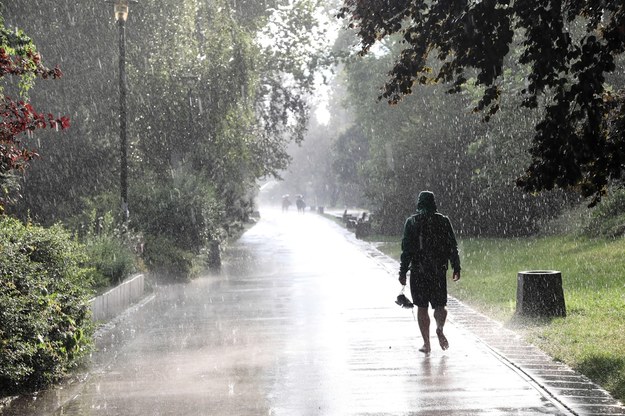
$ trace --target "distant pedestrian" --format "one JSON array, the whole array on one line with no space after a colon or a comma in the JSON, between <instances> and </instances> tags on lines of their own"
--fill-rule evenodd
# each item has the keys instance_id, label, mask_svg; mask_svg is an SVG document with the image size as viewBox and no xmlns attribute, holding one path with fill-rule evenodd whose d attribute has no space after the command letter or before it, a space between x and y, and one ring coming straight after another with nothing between
<instances>
[{"instance_id":1,"label":"distant pedestrian","mask_svg":"<svg viewBox=\"0 0 625 416\"><path fill-rule=\"evenodd\" d=\"M298 195L296 201L296 205L298 212L303 213L305 212L306 203L305 202L303 199L303 195Z\"/></svg>"},{"instance_id":2,"label":"distant pedestrian","mask_svg":"<svg viewBox=\"0 0 625 416\"><path fill-rule=\"evenodd\" d=\"M406 275L410 269L410 289L413 302L417 307L417 321L425 345L418 350L427 354L431 351L430 340L430 319L428 311L428 303L433 307L436 324L436 333L441 347L444 351L450 346L443 330L447 315L446 305L447 301L447 284L446 277L449 261L453 269L453 281L459 280L461 270L456 238L450 220L445 216L438 213L433 193L428 191L419 192L417 203L417 212L406 220L402 240L402 249L399 274L399 281L402 285L406 285Z\"/></svg>"},{"instance_id":3,"label":"distant pedestrian","mask_svg":"<svg viewBox=\"0 0 625 416\"><path fill-rule=\"evenodd\" d=\"M291 202L288 194L282 196L282 211L284 212L288 211L289 208L291 204Z\"/></svg>"}]
</instances>

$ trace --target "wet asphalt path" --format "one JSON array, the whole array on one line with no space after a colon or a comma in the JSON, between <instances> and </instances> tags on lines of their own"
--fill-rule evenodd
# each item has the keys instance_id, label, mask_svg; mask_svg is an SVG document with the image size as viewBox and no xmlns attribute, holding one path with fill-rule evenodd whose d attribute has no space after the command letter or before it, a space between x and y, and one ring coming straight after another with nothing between
<instances>
[{"instance_id":1,"label":"wet asphalt path","mask_svg":"<svg viewBox=\"0 0 625 416\"><path fill-rule=\"evenodd\" d=\"M249 416L268 415L506 415L569 414L543 394L531 381L501 360L471 334L450 322L446 329L451 348L443 353L433 338L433 352L427 356L417 352L421 344L413 314L392 303L400 288L395 274L355 242L351 233L314 213L299 214L264 211L260 222L229 248L221 274L203 277L188 284L157 288L154 298L120 320L101 336L89 370L84 370L78 382L33 398L17 399L2 415L68 415L79 416L208 415Z\"/></svg>"}]
</instances>

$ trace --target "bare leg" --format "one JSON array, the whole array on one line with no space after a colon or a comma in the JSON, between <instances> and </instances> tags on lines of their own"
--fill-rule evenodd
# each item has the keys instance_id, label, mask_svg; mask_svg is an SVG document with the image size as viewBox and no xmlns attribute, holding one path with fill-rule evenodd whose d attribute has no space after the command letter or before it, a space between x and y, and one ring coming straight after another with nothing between
<instances>
[{"instance_id":1,"label":"bare leg","mask_svg":"<svg viewBox=\"0 0 625 416\"><path fill-rule=\"evenodd\" d=\"M435 308L434 312L434 316L437 326L436 331L439 341L439 343L442 349L445 350L449 348L449 344L443 332L443 328L446 322L447 312L446 308L444 306Z\"/></svg>"},{"instance_id":2,"label":"bare leg","mask_svg":"<svg viewBox=\"0 0 625 416\"><path fill-rule=\"evenodd\" d=\"M431 351L429 332L430 322L430 318L428 312L428 308L417 307L417 318L419 327L424 343L423 347L418 350L427 354Z\"/></svg>"}]
</instances>

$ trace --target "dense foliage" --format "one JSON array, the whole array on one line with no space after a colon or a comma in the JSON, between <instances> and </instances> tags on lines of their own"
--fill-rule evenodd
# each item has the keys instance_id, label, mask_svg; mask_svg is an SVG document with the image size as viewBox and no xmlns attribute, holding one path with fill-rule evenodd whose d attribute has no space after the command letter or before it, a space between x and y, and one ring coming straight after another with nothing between
<instances>
[{"instance_id":1,"label":"dense foliage","mask_svg":"<svg viewBox=\"0 0 625 416\"><path fill-rule=\"evenodd\" d=\"M612 191L607 198L603 199L601 204L597 205L584 228L584 234L594 237L601 237L620 238L625 236L625 190L621 189L617 189Z\"/></svg>"},{"instance_id":2,"label":"dense foliage","mask_svg":"<svg viewBox=\"0 0 625 416\"><path fill-rule=\"evenodd\" d=\"M288 143L301 141L308 117L308 97L315 85L315 70L327 61L322 49L323 32L314 20L317 0L267 0L262 2L175 0L156 3L146 2L132 3L125 27L128 113L128 151L130 231L144 238L146 266L169 269L168 264L190 264L185 259L201 254L206 244L223 237L230 223L245 221L252 211L256 179L276 174L289 163ZM7 24L29 31L39 49L63 63L65 75L55 86L37 88L31 99L66 110L72 116L73 126L64 142L41 140L42 133L28 140L43 157L21 180L22 198L8 208L11 214L49 224L61 221L78 229L87 226L76 221L96 203L98 212L119 212L119 203L113 195L119 195L118 40L118 28L112 16L112 5L106 2L86 7L76 2L29 2L2 6ZM161 254L153 255L154 241L163 241L179 255L160 264ZM181 275L189 274L189 267L181 268Z\"/></svg>"},{"instance_id":3,"label":"dense foliage","mask_svg":"<svg viewBox=\"0 0 625 416\"><path fill-rule=\"evenodd\" d=\"M145 237L143 244L143 259L149 270L156 275L176 280L195 276L203 270L199 261L205 258L206 251L210 246L212 241L221 241L223 230L219 221L223 216L224 202L218 202L212 186L208 184L200 177L195 177L188 174L179 173L172 178L164 178L158 183L136 184L133 188L137 208L135 221L141 224Z\"/></svg>"},{"instance_id":4,"label":"dense foliage","mask_svg":"<svg viewBox=\"0 0 625 416\"><path fill-rule=\"evenodd\" d=\"M327 103L331 116L328 126L313 126L285 177L282 193L307 193L306 198L328 207L356 207L372 211L373 225L377 232L394 234L400 232L404 221L415 209L416 197L420 190L428 189L436 193L441 211L450 215L459 234L503 236L524 235L535 233L541 223L559 212L568 202L577 200L562 192L546 192L538 195L526 194L513 185L529 161L528 149L531 143L531 126L537 115L535 111L519 110L519 100L512 96L502 97L500 113L488 123L484 123L470 111L480 99L482 91L474 82L469 83L456 95L445 94L446 86L430 85L417 89L400 104L393 106L377 100L385 69L390 65L403 44L397 35L385 39L376 52L363 57L353 56L344 60L332 85L333 94ZM505 84L509 89L522 88L522 70L506 72ZM342 31L334 47L348 51L355 38L352 31Z\"/></svg>"},{"instance_id":5,"label":"dense foliage","mask_svg":"<svg viewBox=\"0 0 625 416\"><path fill-rule=\"evenodd\" d=\"M89 346L91 319L88 303L90 289L91 269L83 268L84 254L68 233L58 226L46 229L28 224L24 225L17 220L0 217L0 319L0 395L23 389L36 389L58 379L86 352Z\"/></svg>"},{"instance_id":6,"label":"dense foliage","mask_svg":"<svg viewBox=\"0 0 625 416\"><path fill-rule=\"evenodd\" d=\"M574 188L584 196L593 196L593 204L600 200L610 182L622 180L625 164L623 127L625 123L625 95L620 89L623 84L611 74L615 71L618 57L625 51L625 13L621 1L611 0L598 3L585 1L522 1L496 0L475 2L471 1L422 1L381 2L370 0L345 0L340 13L358 33L361 53L365 54L392 34L399 34L403 42L381 95L393 104L417 90L414 85L441 82L451 83L451 92L459 92L471 77L485 89L475 109L484 111L487 119L499 110L502 93L506 90L504 68L508 65L527 68L526 85L519 92L523 107L536 108L544 101L545 110L535 125L535 132L529 152L531 159L516 183L528 191L548 190L555 187ZM520 46L522 52L515 56L512 52Z\"/></svg>"},{"instance_id":7,"label":"dense foliage","mask_svg":"<svg viewBox=\"0 0 625 416\"><path fill-rule=\"evenodd\" d=\"M0 188L0 212L4 210L4 206L13 199L11 192L16 186L12 180L15 173L23 173L29 161L38 156L36 152L26 147L20 137L35 130L48 127L56 129L65 129L69 127L69 120L66 116L60 117L49 114L38 113L26 99L16 101L8 95L4 95L4 88L0 83ZM49 69L43 65L41 58L32 40L20 30L11 30L5 27L0 15L0 77L3 81L5 76L14 77L18 79L17 85L21 96L25 98L28 91L32 86L36 77L57 79L63 76L59 68Z\"/></svg>"},{"instance_id":8,"label":"dense foliage","mask_svg":"<svg viewBox=\"0 0 625 416\"><path fill-rule=\"evenodd\" d=\"M100 292L120 283L134 272L141 271L139 258L136 256L141 252L142 237L120 227L112 212L98 213L97 209L93 208L85 213L84 218L77 219L82 226L76 234L84 246L87 257L87 263L93 270L93 288Z\"/></svg>"}]
</instances>

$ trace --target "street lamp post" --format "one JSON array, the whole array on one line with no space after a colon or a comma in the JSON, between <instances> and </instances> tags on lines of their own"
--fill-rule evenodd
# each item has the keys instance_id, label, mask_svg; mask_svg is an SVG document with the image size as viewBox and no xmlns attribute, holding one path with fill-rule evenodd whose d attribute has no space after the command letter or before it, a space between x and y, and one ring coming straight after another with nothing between
<instances>
[{"instance_id":1,"label":"street lamp post","mask_svg":"<svg viewBox=\"0 0 625 416\"><path fill-rule=\"evenodd\" d=\"M128 194L128 174L127 151L127 118L126 95L127 88L125 64L125 23L127 19L129 10L129 0L114 0L114 12L115 18L118 24L119 34L119 100L120 140L120 179L121 209L124 221L127 223L129 217Z\"/></svg>"}]
</instances>

